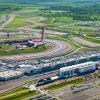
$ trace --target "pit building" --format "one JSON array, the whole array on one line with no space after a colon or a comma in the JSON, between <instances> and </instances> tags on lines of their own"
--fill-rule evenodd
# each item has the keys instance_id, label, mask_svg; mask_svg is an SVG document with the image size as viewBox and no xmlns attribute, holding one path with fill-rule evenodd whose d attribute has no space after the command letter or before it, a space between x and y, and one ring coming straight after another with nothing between
<instances>
[{"instance_id":1,"label":"pit building","mask_svg":"<svg viewBox=\"0 0 100 100\"><path fill-rule=\"evenodd\" d=\"M77 75L79 75L91 72L96 70L97 68L95 62L85 62L87 63L76 64L78 65L69 66L62 68L60 68L59 72L59 76L62 77L69 77Z\"/></svg>"}]
</instances>

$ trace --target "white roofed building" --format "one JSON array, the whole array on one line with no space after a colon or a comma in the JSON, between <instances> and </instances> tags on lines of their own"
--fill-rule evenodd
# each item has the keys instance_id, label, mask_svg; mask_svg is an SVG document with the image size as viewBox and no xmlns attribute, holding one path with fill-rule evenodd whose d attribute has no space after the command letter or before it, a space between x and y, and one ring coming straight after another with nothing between
<instances>
[{"instance_id":1,"label":"white roofed building","mask_svg":"<svg viewBox=\"0 0 100 100\"><path fill-rule=\"evenodd\" d=\"M60 68L59 75L61 77L67 77L74 76L74 75L86 73L92 71L96 70L96 64L93 62L85 62L87 63L76 64L78 65L69 66L62 68Z\"/></svg>"}]
</instances>

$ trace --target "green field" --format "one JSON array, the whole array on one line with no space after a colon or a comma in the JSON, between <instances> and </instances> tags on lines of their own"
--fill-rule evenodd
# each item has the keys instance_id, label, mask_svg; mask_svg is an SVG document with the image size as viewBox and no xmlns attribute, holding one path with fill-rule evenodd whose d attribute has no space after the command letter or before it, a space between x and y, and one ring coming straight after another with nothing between
<instances>
[{"instance_id":1,"label":"green field","mask_svg":"<svg viewBox=\"0 0 100 100\"><path fill-rule=\"evenodd\" d=\"M27 22L29 21L30 22L34 22L38 19L34 18L31 18L23 17L16 17L13 22L12 22L6 27L9 28L15 28L25 26L31 25Z\"/></svg>"},{"instance_id":2,"label":"green field","mask_svg":"<svg viewBox=\"0 0 100 100\"><path fill-rule=\"evenodd\" d=\"M78 84L86 81L85 79L81 78L73 80L70 81L67 81L56 84L51 85L45 88L45 90L49 90L50 91L54 90L65 87L65 86Z\"/></svg>"},{"instance_id":3,"label":"green field","mask_svg":"<svg viewBox=\"0 0 100 100\"><path fill-rule=\"evenodd\" d=\"M19 100L33 96L40 94L39 93L35 91L31 92L30 92L27 90L23 90L23 92L20 88L19 90L16 90L6 95L5 93L5 95L0 97L0 100Z\"/></svg>"}]
</instances>

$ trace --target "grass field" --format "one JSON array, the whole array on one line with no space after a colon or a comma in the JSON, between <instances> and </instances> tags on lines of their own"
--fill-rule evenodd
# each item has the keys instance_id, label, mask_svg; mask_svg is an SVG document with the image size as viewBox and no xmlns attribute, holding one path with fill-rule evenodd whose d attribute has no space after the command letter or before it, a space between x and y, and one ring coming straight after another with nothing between
<instances>
[{"instance_id":1,"label":"grass field","mask_svg":"<svg viewBox=\"0 0 100 100\"><path fill-rule=\"evenodd\" d=\"M25 89L18 87L16 88L11 90L0 94L0 97L7 95L9 95L13 93L17 93L22 91L26 91L28 89Z\"/></svg>"},{"instance_id":2,"label":"grass field","mask_svg":"<svg viewBox=\"0 0 100 100\"><path fill-rule=\"evenodd\" d=\"M85 79L81 78L73 80L70 81L67 81L56 84L51 85L45 88L45 90L49 90L50 91L54 90L65 87L65 86L78 84L86 81Z\"/></svg>"},{"instance_id":3,"label":"grass field","mask_svg":"<svg viewBox=\"0 0 100 100\"><path fill-rule=\"evenodd\" d=\"M16 90L6 95L0 97L0 100L19 100L24 99L29 97L34 96L39 94L40 93L36 91L30 92L28 90L24 90L18 89L20 90Z\"/></svg>"},{"instance_id":4,"label":"grass field","mask_svg":"<svg viewBox=\"0 0 100 100\"><path fill-rule=\"evenodd\" d=\"M24 26L28 25L27 21L30 20L32 20L32 18L28 18L20 17L16 17L14 21L9 24L8 27L14 28Z\"/></svg>"},{"instance_id":5,"label":"grass field","mask_svg":"<svg viewBox=\"0 0 100 100\"><path fill-rule=\"evenodd\" d=\"M31 18L25 17L16 17L15 20L10 23L7 27L8 28L15 28L24 26L31 25L27 22L36 22L38 20L36 18L32 18L31 16Z\"/></svg>"}]
</instances>

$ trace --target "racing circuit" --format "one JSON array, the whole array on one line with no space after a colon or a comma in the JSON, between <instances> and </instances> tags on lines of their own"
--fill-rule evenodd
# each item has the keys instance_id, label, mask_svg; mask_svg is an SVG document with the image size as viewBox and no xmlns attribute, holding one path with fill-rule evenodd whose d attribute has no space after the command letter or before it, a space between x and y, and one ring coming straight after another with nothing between
<instances>
[{"instance_id":1,"label":"racing circuit","mask_svg":"<svg viewBox=\"0 0 100 100\"><path fill-rule=\"evenodd\" d=\"M45 40L46 43L53 46L54 47L50 49L45 51L46 52L42 51L44 52L31 53L27 54L22 54L15 56L17 55L11 56L4 56L0 58L3 60L26 60L27 59L38 58L46 56L44 57L58 56L56 55L67 53L73 49L71 45L65 42L56 40Z\"/></svg>"},{"instance_id":2,"label":"racing circuit","mask_svg":"<svg viewBox=\"0 0 100 100\"><path fill-rule=\"evenodd\" d=\"M81 38L77 37L73 37L73 40L78 43L82 45L87 46L93 48L100 47L100 44L94 43Z\"/></svg>"},{"instance_id":3,"label":"racing circuit","mask_svg":"<svg viewBox=\"0 0 100 100\"><path fill-rule=\"evenodd\" d=\"M21 53L21 54L6 56L8 55L2 56L1 55L0 60L8 61L13 61L15 62L11 62L13 67L10 70L14 68L14 70L19 70L23 71L19 65L24 64L26 64L27 67L27 61L28 63L28 64L34 66L34 68L32 69L34 72L33 76L27 77L28 76L23 77L21 76L20 78L12 80L6 81L0 83L0 93L11 90L16 87L20 86L24 83L26 82L33 81L33 77L35 81L36 80L42 79L50 77L54 77L58 74L59 68L68 67L68 63L70 66L79 63L81 63L93 60L93 61L97 61L100 59L99 54L98 52L90 52L89 54L85 52L86 53L78 53L72 57L68 56L75 53L81 48L76 48L75 45L72 45L71 42L58 40L53 40L45 39L44 29L42 27L42 31L38 30L37 33L40 32L41 36L41 38L39 38L36 40L34 39L38 37L32 37L31 36L34 36L33 34L25 34L24 30L20 31L23 33L19 34L21 33L18 34L17 32L8 34L5 35L5 33L0 34L1 36L0 35L1 41L3 36L5 39L5 40L9 39L11 43L12 41L14 42L13 40L11 40L15 35L15 41L19 42L20 43L14 43L17 44L24 45L23 40L28 41L28 42L31 41L31 45L32 44L38 44L40 43L41 45L46 44L52 47L50 47L50 48L40 52L25 53ZM72 39L75 44L82 48L83 46L88 47L95 48L100 46L99 44L92 43L84 40L77 37L73 37ZM47 33L51 35L55 35L59 36L61 35L65 35L66 33L52 31L48 30L45 30L45 33ZM29 70L26 70L27 68L25 69L25 65L24 67L24 71L25 70L24 74L25 76L25 71L26 72L28 73L32 71L29 71L32 68L30 67L28 68ZM35 58L49 58L49 59L44 60L44 59L39 60L41 61L36 60L38 61L33 60ZM29 30L31 29L25 31L33 32L36 32L36 30ZM37 73L36 74L34 69L36 65L37 69ZM7 63L8 66L6 66L7 68L12 67ZM30 61L26 59L28 59L32 60L32 61L28 62ZM30 41L29 37L30 37L31 37L31 39ZM27 46L25 49L26 49L29 47ZM17 40L16 37L19 38ZM49 57L53 57L51 59ZM5 42L4 40L3 45ZM19 35L19 37L17 37L17 36ZM58 58L55 57L58 56ZM21 49L16 49L19 50ZM60 56L63 55L65 56ZM48 62L45 61L47 60ZM6 42L8 42L7 40ZM33 46L32 48L34 48ZM40 70L41 68L41 72Z\"/></svg>"}]
</instances>

